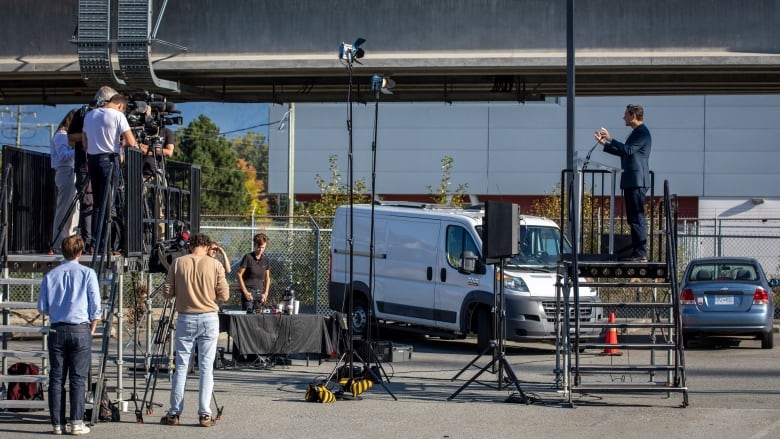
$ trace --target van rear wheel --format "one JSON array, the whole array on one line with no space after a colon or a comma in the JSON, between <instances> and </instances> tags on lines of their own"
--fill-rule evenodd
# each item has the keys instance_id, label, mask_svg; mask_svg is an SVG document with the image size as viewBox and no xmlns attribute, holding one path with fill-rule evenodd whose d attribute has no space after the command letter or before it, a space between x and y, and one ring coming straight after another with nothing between
<instances>
[{"instance_id":1,"label":"van rear wheel","mask_svg":"<svg viewBox=\"0 0 780 439\"><path fill-rule=\"evenodd\" d=\"M356 295L353 300L352 322L353 326L353 335L360 336L365 336L368 323L368 311L366 298L361 295Z\"/></svg>"},{"instance_id":2,"label":"van rear wheel","mask_svg":"<svg viewBox=\"0 0 780 439\"><path fill-rule=\"evenodd\" d=\"M493 334L493 325L491 313L487 308L482 307L477 310L476 315L477 348L479 352L482 352L488 348L492 339L494 339Z\"/></svg>"}]
</instances>

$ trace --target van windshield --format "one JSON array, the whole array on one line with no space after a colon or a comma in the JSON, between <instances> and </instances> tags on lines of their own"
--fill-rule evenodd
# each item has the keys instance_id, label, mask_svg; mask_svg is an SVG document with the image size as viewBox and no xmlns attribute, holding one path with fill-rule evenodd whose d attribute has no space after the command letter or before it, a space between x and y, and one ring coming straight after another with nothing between
<instances>
[{"instance_id":1,"label":"van windshield","mask_svg":"<svg viewBox=\"0 0 780 439\"><path fill-rule=\"evenodd\" d=\"M559 228L539 226L529 226L521 225L519 230L518 239L518 249L519 253L508 261L508 265L537 266L553 266L557 264L558 260L559 251L561 244L561 237ZM563 240L563 253L570 253L571 251L568 241Z\"/></svg>"}]
</instances>

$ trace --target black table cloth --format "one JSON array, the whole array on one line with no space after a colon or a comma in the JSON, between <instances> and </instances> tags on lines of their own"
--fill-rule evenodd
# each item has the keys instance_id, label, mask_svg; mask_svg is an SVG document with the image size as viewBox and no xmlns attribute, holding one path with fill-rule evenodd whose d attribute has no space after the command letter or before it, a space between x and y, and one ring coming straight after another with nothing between
<instances>
[{"instance_id":1,"label":"black table cloth","mask_svg":"<svg viewBox=\"0 0 780 439\"><path fill-rule=\"evenodd\" d=\"M237 314L221 313L220 318L220 331L228 332L234 343L240 355L260 355L301 353L308 354L319 354L325 356L330 356L333 349L325 317L313 314L284 315L280 314Z\"/></svg>"}]
</instances>

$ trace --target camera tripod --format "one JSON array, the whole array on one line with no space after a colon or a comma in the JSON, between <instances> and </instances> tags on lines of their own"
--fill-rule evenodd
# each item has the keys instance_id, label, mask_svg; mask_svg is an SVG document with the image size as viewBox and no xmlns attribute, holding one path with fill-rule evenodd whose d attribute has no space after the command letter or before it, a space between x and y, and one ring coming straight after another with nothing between
<instances>
[{"instance_id":1,"label":"camera tripod","mask_svg":"<svg viewBox=\"0 0 780 439\"><path fill-rule=\"evenodd\" d=\"M168 194L167 187L166 168L165 157L162 150L165 146L150 146L152 153L152 158L153 166L149 167L148 172L146 166L144 166L142 214L146 225L144 229L148 239L145 240L153 244L162 241L166 240L166 220L165 207L169 205L170 200Z\"/></svg>"},{"instance_id":2,"label":"camera tripod","mask_svg":"<svg viewBox=\"0 0 780 439\"><path fill-rule=\"evenodd\" d=\"M453 377L453 381L470 368L484 355L490 353L492 360L480 369L473 377L468 380L447 399L452 400L468 386L477 380L486 370L498 375L496 390L501 390L507 387L504 378L504 371L509 381L515 386L522 402L528 404L530 401L521 388L519 381L511 366L506 358L504 339L506 327L505 316L504 275L504 258L500 258L499 267L499 276L494 276L494 304L492 310L493 328L496 338L489 341L489 345Z\"/></svg>"},{"instance_id":3,"label":"camera tripod","mask_svg":"<svg viewBox=\"0 0 780 439\"><path fill-rule=\"evenodd\" d=\"M173 319L175 315L175 298L165 301L154 333L153 342L153 348L151 352L151 361L145 375L146 380L144 393L139 407L137 397L133 398L135 402L136 423L143 423L143 411L147 414L153 414L153 406L163 407L162 404L156 403L153 400L159 372L166 359L168 360L168 372L170 378L173 368L173 362L171 340L171 335L175 328ZM170 354L166 356L166 351Z\"/></svg>"}]
</instances>

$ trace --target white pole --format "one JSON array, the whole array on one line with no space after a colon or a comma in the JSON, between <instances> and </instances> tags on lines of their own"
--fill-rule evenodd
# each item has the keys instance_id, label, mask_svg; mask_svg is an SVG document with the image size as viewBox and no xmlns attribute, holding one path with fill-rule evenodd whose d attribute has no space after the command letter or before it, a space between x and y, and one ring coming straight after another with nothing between
<instances>
[{"instance_id":1,"label":"white pole","mask_svg":"<svg viewBox=\"0 0 780 439\"><path fill-rule=\"evenodd\" d=\"M287 214L289 218L292 218L294 214L294 198L295 194L294 189L294 146L295 140L294 136L295 126L295 104L291 102L289 106L288 133L288 212Z\"/></svg>"}]
</instances>

